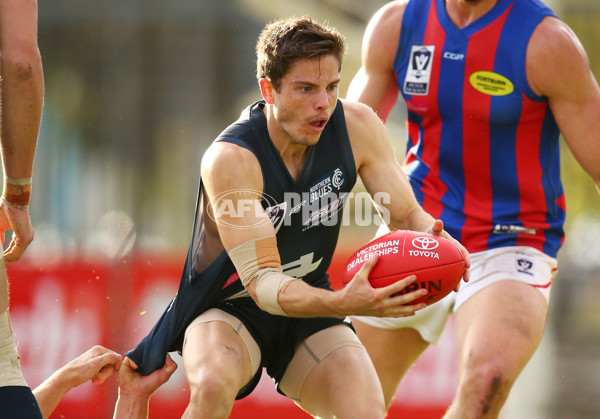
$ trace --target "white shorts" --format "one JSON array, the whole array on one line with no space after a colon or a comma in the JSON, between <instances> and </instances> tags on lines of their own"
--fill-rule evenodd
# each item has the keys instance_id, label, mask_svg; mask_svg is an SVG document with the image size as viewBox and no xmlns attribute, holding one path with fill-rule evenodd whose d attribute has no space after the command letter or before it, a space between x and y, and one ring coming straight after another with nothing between
<instances>
[{"instance_id":1,"label":"white shorts","mask_svg":"<svg viewBox=\"0 0 600 419\"><path fill-rule=\"evenodd\" d=\"M471 254L470 279L468 283L461 281L459 292L452 292L441 300L417 312L414 316L399 318L357 317L353 318L371 326L386 329L414 328L420 333L422 338L430 343L436 344L441 336L447 320L450 315L458 310L461 305L480 290L496 282L504 280L514 280L529 284L539 290L544 296L548 303L552 283L557 271L557 260L531 247L514 246L488 250Z\"/></svg>"}]
</instances>

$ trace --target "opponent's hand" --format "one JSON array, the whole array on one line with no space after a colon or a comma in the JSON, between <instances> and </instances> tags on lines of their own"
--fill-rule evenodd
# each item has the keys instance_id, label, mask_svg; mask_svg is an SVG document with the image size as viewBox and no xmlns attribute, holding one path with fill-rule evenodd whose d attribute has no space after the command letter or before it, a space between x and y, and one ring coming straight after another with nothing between
<instances>
[{"instance_id":1,"label":"opponent's hand","mask_svg":"<svg viewBox=\"0 0 600 419\"><path fill-rule=\"evenodd\" d=\"M12 239L9 245L4 252L5 263L9 263L18 261L34 238L34 231L31 222L29 212L24 210L18 209L10 206L0 201L0 240L4 245L6 229L13 231Z\"/></svg>"},{"instance_id":2,"label":"opponent's hand","mask_svg":"<svg viewBox=\"0 0 600 419\"><path fill-rule=\"evenodd\" d=\"M465 270L463 276L464 282L468 282L470 277L470 256L468 251L463 245L444 230L444 225L442 220L437 219L432 226L426 232L438 235L447 239L454 243L459 249L463 255L465 262ZM455 291L458 291L460 286L460 282L456 285Z\"/></svg>"},{"instance_id":3,"label":"opponent's hand","mask_svg":"<svg viewBox=\"0 0 600 419\"><path fill-rule=\"evenodd\" d=\"M122 355L98 345L96 345L78 357L71 361L62 368L65 372L65 376L68 377L71 387L75 387L89 380L94 384L101 384L114 373L118 371L121 365L123 359Z\"/></svg>"},{"instance_id":4,"label":"opponent's hand","mask_svg":"<svg viewBox=\"0 0 600 419\"><path fill-rule=\"evenodd\" d=\"M152 394L163 384L168 380L177 368L177 365L167 353L165 365L161 368L152 372L151 374L145 376L137 372L138 366L134 361L127 357L125 357L118 375L117 380L119 384L119 396L128 395L143 399L149 399Z\"/></svg>"},{"instance_id":5,"label":"opponent's hand","mask_svg":"<svg viewBox=\"0 0 600 419\"><path fill-rule=\"evenodd\" d=\"M416 311L425 307L426 303L410 304L410 302L426 294L427 290L421 289L401 295L394 295L401 291L417 279L415 275L409 276L387 286L380 288L373 288L368 280L369 274L377 262L378 257L375 253L370 259L366 261L354 277L340 292L341 306L345 315L358 315L384 317L402 317L414 315Z\"/></svg>"},{"instance_id":6,"label":"opponent's hand","mask_svg":"<svg viewBox=\"0 0 600 419\"><path fill-rule=\"evenodd\" d=\"M98 345L96 345L58 370L32 391L37 401L44 418L48 418L67 392L89 380L95 384L99 384L103 382L115 372L118 371L122 361L122 355Z\"/></svg>"}]
</instances>

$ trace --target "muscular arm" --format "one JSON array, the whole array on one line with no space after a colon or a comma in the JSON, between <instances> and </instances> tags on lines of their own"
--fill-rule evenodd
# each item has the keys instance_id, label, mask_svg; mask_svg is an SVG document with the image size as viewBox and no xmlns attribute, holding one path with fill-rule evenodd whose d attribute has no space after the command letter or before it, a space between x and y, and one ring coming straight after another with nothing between
<instances>
[{"instance_id":1,"label":"muscular arm","mask_svg":"<svg viewBox=\"0 0 600 419\"><path fill-rule=\"evenodd\" d=\"M527 52L527 74L530 85L537 94L546 96L555 119L572 153L581 166L591 177L600 193L600 120L600 90L591 70L585 51L576 36L568 26L556 18L548 17L541 22L532 35Z\"/></svg>"},{"instance_id":2,"label":"muscular arm","mask_svg":"<svg viewBox=\"0 0 600 419\"><path fill-rule=\"evenodd\" d=\"M1 89L2 99L0 140L4 173L4 188L3 195L7 201L22 207L28 205L31 188L31 184L17 184L7 181L7 177L21 180L31 178L35 153L39 131L43 104L43 73L40 54L37 44L37 0L0 0L0 73L2 80ZM19 259L33 238L33 233L28 212L5 203L0 206L0 230L3 238L5 230L14 230L13 240L5 253L7 263Z\"/></svg>"},{"instance_id":3,"label":"muscular arm","mask_svg":"<svg viewBox=\"0 0 600 419\"><path fill-rule=\"evenodd\" d=\"M385 121L397 100L398 90L393 69L393 63L399 42L401 22L406 2L406 0L390 2L380 9L372 18L365 32L362 49L362 65L352 81L347 94L348 99L361 102L370 106Z\"/></svg>"},{"instance_id":4,"label":"muscular arm","mask_svg":"<svg viewBox=\"0 0 600 419\"><path fill-rule=\"evenodd\" d=\"M437 221L418 204L408 180L399 164L395 158L390 138L384 125L374 112L362 104L350 101L343 101L348 130L358 172L367 190L373 198L376 205L380 208L382 217L391 229L403 229L438 233L456 243L464 255L469 268L470 260L467 250L446 232L442 231L443 225L441 221ZM464 280L468 281L468 272Z\"/></svg>"},{"instance_id":5,"label":"muscular arm","mask_svg":"<svg viewBox=\"0 0 600 419\"><path fill-rule=\"evenodd\" d=\"M72 389L80 385L89 380L95 384L101 384L116 371L119 369L122 359L121 355L98 345L93 347L58 370L45 381L33 390L34 395L39 405L44 418L49 417L65 395Z\"/></svg>"},{"instance_id":6,"label":"muscular arm","mask_svg":"<svg viewBox=\"0 0 600 419\"><path fill-rule=\"evenodd\" d=\"M236 247L249 241L275 236L273 225L261 206L260 197L263 186L261 169L257 160L250 151L229 143L218 143L211 146L202 161L202 176L218 227L219 235L225 249L229 252ZM342 290L334 292L313 287L299 280L290 282L283 292L278 293L278 302L287 315L293 317L321 317L325 316L340 317L353 314L367 315L406 316L422 306L407 306L406 303L419 296L415 294L393 297L389 297L409 284L414 278L398 282L385 288L373 289L367 281L368 270L374 265L374 260L365 265L354 281ZM245 286L250 294L258 304L256 292L256 277Z\"/></svg>"}]
</instances>

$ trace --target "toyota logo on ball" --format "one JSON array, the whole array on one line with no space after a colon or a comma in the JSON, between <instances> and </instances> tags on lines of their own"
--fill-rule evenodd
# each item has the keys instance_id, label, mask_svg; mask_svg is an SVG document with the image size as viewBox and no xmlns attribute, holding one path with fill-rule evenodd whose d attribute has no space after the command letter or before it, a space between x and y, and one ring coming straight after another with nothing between
<instances>
[{"instance_id":1,"label":"toyota logo on ball","mask_svg":"<svg viewBox=\"0 0 600 419\"><path fill-rule=\"evenodd\" d=\"M432 250L438 247L439 246L439 242L435 239L430 237L417 237L412 240L412 245L417 248L423 250Z\"/></svg>"}]
</instances>

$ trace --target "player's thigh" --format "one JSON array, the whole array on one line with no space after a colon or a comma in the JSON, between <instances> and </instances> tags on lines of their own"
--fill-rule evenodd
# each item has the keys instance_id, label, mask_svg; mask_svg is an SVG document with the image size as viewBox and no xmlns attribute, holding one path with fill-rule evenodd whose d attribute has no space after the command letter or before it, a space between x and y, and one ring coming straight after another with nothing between
<instances>
[{"instance_id":1,"label":"player's thigh","mask_svg":"<svg viewBox=\"0 0 600 419\"><path fill-rule=\"evenodd\" d=\"M38 13L37 0L0 0L0 46L3 50L13 42L25 42L33 45L37 45L37 35Z\"/></svg>"},{"instance_id":2,"label":"player's thigh","mask_svg":"<svg viewBox=\"0 0 600 419\"><path fill-rule=\"evenodd\" d=\"M384 405L381 387L371 361L365 349L355 336L351 329L344 325L338 325L317 333L305 340L306 346L301 346L298 351L299 355L294 357L288 369L300 372L299 366L303 364L307 367L308 373L302 382L300 395L298 400L302 407L310 413L319 416L334 413L341 417L348 417L353 408L355 413L367 410L379 414L383 413ZM287 370L282 381L282 388L286 378ZM306 355L313 357L313 361ZM340 343L331 345L336 341ZM352 399L352 403L347 402Z\"/></svg>"},{"instance_id":3,"label":"player's thigh","mask_svg":"<svg viewBox=\"0 0 600 419\"><path fill-rule=\"evenodd\" d=\"M186 330L182 351L183 367L190 384L203 382L208 379L222 381L234 386L236 391L249 381L258 368L260 361L260 352L257 345L238 319L218 309L213 309L204 313L191 323Z\"/></svg>"},{"instance_id":4,"label":"player's thigh","mask_svg":"<svg viewBox=\"0 0 600 419\"><path fill-rule=\"evenodd\" d=\"M383 388L386 404L390 403L396 389L402 378L410 367L430 344L423 339L418 331L414 328L384 329L369 325L357 319L353 319L353 324L360 339L367 351L375 367Z\"/></svg>"},{"instance_id":5,"label":"player's thigh","mask_svg":"<svg viewBox=\"0 0 600 419\"><path fill-rule=\"evenodd\" d=\"M546 320L548 304L541 292L533 286L522 282L511 280L503 280L494 283L479 291L462 304L456 312L456 333L461 356L461 369L475 369L479 366L494 370L500 369L504 377L510 381L514 380L535 351L542 337Z\"/></svg>"}]
</instances>

